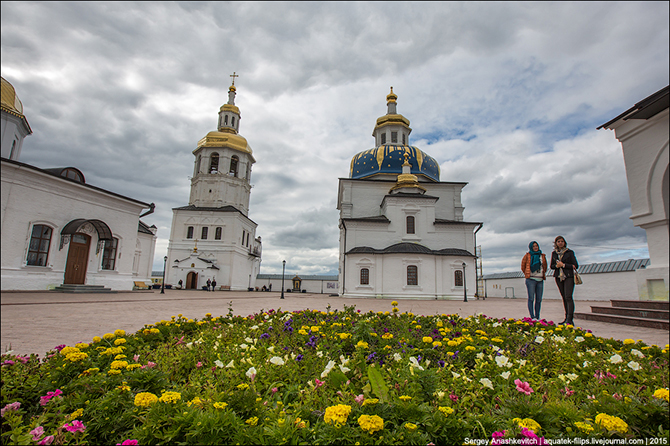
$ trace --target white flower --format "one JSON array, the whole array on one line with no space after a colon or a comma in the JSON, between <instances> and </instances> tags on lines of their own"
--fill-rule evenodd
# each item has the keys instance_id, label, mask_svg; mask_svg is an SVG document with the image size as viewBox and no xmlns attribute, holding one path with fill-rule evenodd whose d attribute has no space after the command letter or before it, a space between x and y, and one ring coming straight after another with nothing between
<instances>
[{"instance_id":1,"label":"white flower","mask_svg":"<svg viewBox=\"0 0 670 446\"><path fill-rule=\"evenodd\" d=\"M250 351L254 351L257 350L255 346L252 345L250 348Z\"/></svg>"},{"instance_id":2,"label":"white flower","mask_svg":"<svg viewBox=\"0 0 670 446\"><path fill-rule=\"evenodd\" d=\"M245 340L247 343L252 343L255 341L252 338L248 337L246 337Z\"/></svg>"},{"instance_id":3,"label":"white flower","mask_svg":"<svg viewBox=\"0 0 670 446\"><path fill-rule=\"evenodd\" d=\"M9 355L13 354L14 351L13 350L9 350L1 354L4 355Z\"/></svg>"},{"instance_id":4,"label":"white flower","mask_svg":"<svg viewBox=\"0 0 670 446\"><path fill-rule=\"evenodd\" d=\"M342 373L346 373L350 371L351 369L347 367L346 367L343 365L339 365L339 367L342 372Z\"/></svg>"},{"instance_id":5,"label":"white flower","mask_svg":"<svg viewBox=\"0 0 670 446\"><path fill-rule=\"evenodd\" d=\"M291 353L290 357L292 358L290 359L295 359L297 357L295 353Z\"/></svg>"},{"instance_id":6,"label":"white flower","mask_svg":"<svg viewBox=\"0 0 670 446\"><path fill-rule=\"evenodd\" d=\"M221 360L216 360L215 363L216 366L223 369L224 365Z\"/></svg>"},{"instance_id":7,"label":"white flower","mask_svg":"<svg viewBox=\"0 0 670 446\"><path fill-rule=\"evenodd\" d=\"M644 358L645 356L642 352L636 349L632 349L631 352L631 354L640 358Z\"/></svg>"},{"instance_id":8,"label":"white flower","mask_svg":"<svg viewBox=\"0 0 670 446\"><path fill-rule=\"evenodd\" d=\"M222 333L216 337L218 338L216 339L221 339L223 337L223 333Z\"/></svg>"},{"instance_id":9,"label":"white flower","mask_svg":"<svg viewBox=\"0 0 670 446\"><path fill-rule=\"evenodd\" d=\"M502 325L500 322L496 322L492 324L492 328L493 326L494 328L499 326Z\"/></svg>"},{"instance_id":10,"label":"white flower","mask_svg":"<svg viewBox=\"0 0 670 446\"><path fill-rule=\"evenodd\" d=\"M511 373L512 372L507 371L502 373L499 375L505 379L508 379Z\"/></svg>"},{"instance_id":11,"label":"white flower","mask_svg":"<svg viewBox=\"0 0 670 446\"><path fill-rule=\"evenodd\" d=\"M416 357L411 356L413 357L408 358L410 359L410 367L415 368L422 371L425 369L421 366L420 366L416 358Z\"/></svg>"},{"instance_id":12,"label":"white flower","mask_svg":"<svg viewBox=\"0 0 670 446\"><path fill-rule=\"evenodd\" d=\"M350 360L350 359L345 358L343 355L340 355L339 359L340 359L342 365L347 365Z\"/></svg>"},{"instance_id":13,"label":"white flower","mask_svg":"<svg viewBox=\"0 0 670 446\"><path fill-rule=\"evenodd\" d=\"M229 368L234 368L234 360L232 360L224 367Z\"/></svg>"},{"instance_id":14,"label":"white flower","mask_svg":"<svg viewBox=\"0 0 670 446\"><path fill-rule=\"evenodd\" d=\"M585 368L589 366L590 364L590 362L586 360L583 363L582 367Z\"/></svg>"},{"instance_id":15,"label":"white flower","mask_svg":"<svg viewBox=\"0 0 670 446\"><path fill-rule=\"evenodd\" d=\"M585 339L585 338L581 336L577 336L576 338L575 336L575 341L579 343L583 342Z\"/></svg>"},{"instance_id":16,"label":"white flower","mask_svg":"<svg viewBox=\"0 0 670 446\"><path fill-rule=\"evenodd\" d=\"M402 356L398 353L394 353L393 358L396 362L398 362L402 360Z\"/></svg>"},{"instance_id":17,"label":"white flower","mask_svg":"<svg viewBox=\"0 0 670 446\"><path fill-rule=\"evenodd\" d=\"M317 351L316 355L320 358L323 357L323 352L321 351Z\"/></svg>"},{"instance_id":18,"label":"white flower","mask_svg":"<svg viewBox=\"0 0 670 446\"><path fill-rule=\"evenodd\" d=\"M452 371L452 375L454 379L459 378L461 375L457 373Z\"/></svg>"},{"instance_id":19,"label":"white flower","mask_svg":"<svg viewBox=\"0 0 670 446\"><path fill-rule=\"evenodd\" d=\"M479 381L482 385L491 389L493 389L493 385L491 381L487 378L481 378Z\"/></svg>"},{"instance_id":20,"label":"white flower","mask_svg":"<svg viewBox=\"0 0 670 446\"><path fill-rule=\"evenodd\" d=\"M280 357L276 356L274 356L269 360L272 364L279 365L283 365L285 364L284 360Z\"/></svg>"},{"instance_id":21,"label":"white flower","mask_svg":"<svg viewBox=\"0 0 670 446\"><path fill-rule=\"evenodd\" d=\"M273 346L268 347L267 349L270 353L274 353L274 349L275 347Z\"/></svg>"},{"instance_id":22,"label":"white flower","mask_svg":"<svg viewBox=\"0 0 670 446\"><path fill-rule=\"evenodd\" d=\"M630 361L627 365L633 370L637 371L638 369L639 371L641 367L640 367L639 363L638 363L634 361Z\"/></svg>"},{"instance_id":23,"label":"white flower","mask_svg":"<svg viewBox=\"0 0 670 446\"><path fill-rule=\"evenodd\" d=\"M484 354L485 353L481 352L476 355L477 359L483 360L482 359L484 358Z\"/></svg>"},{"instance_id":24,"label":"white flower","mask_svg":"<svg viewBox=\"0 0 670 446\"><path fill-rule=\"evenodd\" d=\"M517 364L518 363L520 367L522 367L526 365L527 360L523 359L525 360L517 360ZM507 366L510 367L511 367L512 364L511 363Z\"/></svg>"},{"instance_id":25,"label":"white flower","mask_svg":"<svg viewBox=\"0 0 670 446\"><path fill-rule=\"evenodd\" d=\"M258 325L255 325L251 327L250 326L250 330L257 330L259 328Z\"/></svg>"},{"instance_id":26,"label":"white flower","mask_svg":"<svg viewBox=\"0 0 670 446\"><path fill-rule=\"evenodd\" d=\"M507 365L510 359L503 355L499 356L496 356L495 359L496 362L498 367L502 367Z\"/></svg>"},{"instance_id":27,"label":"white flower","mask_svg":"<svg viewBox=\"0 0 670 446\"><path fill-rule=\"evenodd\" d=\"M622 362L623 361L621 356L617 354L612 355L609 360L612 364L617 364Z\"/></svg>"},{"instance_id":28,"label":"white flower","mask_svg":"<svg viewBox=\"0 0 670 446\"><path fill-rule=\"evenodd\" d=\"M565 337L554 335L553 338L554 341L558 343L565 343Z\"/></svg>"},{"instance_id":29,"label":"white flower","mask_svg":"<svg viewBox=\"0 0 670 446\"><path fill-rule=\"evenodd\" d=\"M334 361L330 360L327 364L324 370L321 374L321 378L325 378L336 364Z\"/></svg>"},{"instance_id":30,"label":"white flower","mask_svg":"<svg viewBox=\"0 0 670 446\"><path fill-rule=\"evenodd\" d=\"M444 398L446 392L440 391L434 393L434 396L437 396L440 400Z\"/></svg>"},{"instance_id":31,"label":"white flower","mask_svg":"<svg viewBox=\"0 0 670 446\"><path fill-rule=\"evenodd\" d=\"M244 344L240 344L239 348L240 346L240 348L245 350L249 348L249 346L248 345L243 343Z\"/></svg>"},{"instance_id":32,"label":"white flower","mask_svg":"<svg viewBox=\"0 0 670 446\"><path fill-rule=\"evenodd\" d=\"M462 378L463 381L467 382L471 382L472 380L466 376L464 375Z\"/></svg>"},{"instance_id":33,"label":"white flower","mask_svg":"<svg viewBox=\"0 0 670 446\"><path fill-rule=\"evenodd\" d=\"M545 338L541 336L538 335L534 340L534 342L539 343L537 344L542 344L540 343L544 342Z\"/></svg>"},{"instance_id":34,"label":"white flower","mask_svg":"<svg viewBox=\"0 0 670 446\"><path fill-rule=\"evenodd\" d=\"M565 376L571 381L573 381L577 379L578 377L578 375L573 373L569 373Z\"/></svg>"},{"instance_id":35,"label":"white flower","mask_svg":"<svg viewBox=\"0 0 670 446\"><path fill-rule=\"evenodd\" d=\"M492 345L491 349L492 348L495 352L496 350L496 352L501 350L500 347L499 347L496 345Z\"/></svg>"},{"instance_id":36,"label":"white flower","mask_svg":"<svg viewBox=\"0 0 670 446\"><path fill-rule=\"evenodd\" d=\"M257 373L257 371L254 367L250 367L245 374L248 378L253 379Z\"/></svg>"},{"instance_id":37,"label":"white flower","mask_svg":"<svg viewBox=\"0 0 670 446\"><path fill-rule=\"evenodd\" d=\"M193 342L190 342L186 344L186 347L190 349L192 348L193 344Z\"/></svg>"}]
</instances>

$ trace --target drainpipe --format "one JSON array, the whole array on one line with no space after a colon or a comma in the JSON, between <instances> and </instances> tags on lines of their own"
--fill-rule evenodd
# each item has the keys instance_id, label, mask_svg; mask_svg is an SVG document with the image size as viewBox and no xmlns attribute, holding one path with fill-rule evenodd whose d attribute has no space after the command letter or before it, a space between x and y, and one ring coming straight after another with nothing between
<instances>
[{"instance_id":1,"label":"drainpipe","mask_svg":"<svg viewBox=\"0 0 670 446\"><path fill-rule=\"evenodd\" d=\"M478 300L479 299L478 290L478 273L477 262L476 249L477 245L476 240L476 235L479 230L483 227L483 223L479 223L479 225L477 229L476 229L474 233L475 251L475 291L475 296ZM486 296L486 291L485 294Z\"/></svg>"},{"instance_id":2,"label":"drainpipe","mask_svg":"<svg viewBox=\"0 0 670 446\"><path fill-rule=\"evenodd\" d=\"M345 294L346 288L345 289L346 283L345 279L346 277L346 240L347 242L346 233L346 225L343 219L340 219L341 223L344 230L344 239L343 258L342 273L343 295Z\"/></svg>"},{"instance_id":3,"label":"drainpipe","mask_svg":"<svg viewBox=\"0 0 670 446\"><path fill-rule=\"evenodd\" d=\"M149 206L149 210L146 212L140 215L139 218L141 218L154 212L155 208L155 203L152 202Z\"/></svg>"}]
</instances>

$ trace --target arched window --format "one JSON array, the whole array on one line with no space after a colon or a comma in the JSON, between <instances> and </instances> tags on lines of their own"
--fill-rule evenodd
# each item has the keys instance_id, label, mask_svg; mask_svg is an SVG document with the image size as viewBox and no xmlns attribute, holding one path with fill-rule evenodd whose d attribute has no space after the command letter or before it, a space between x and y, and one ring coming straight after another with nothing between
<instances>
[{"instance_id":1,"label":"arched window","mask_svg":"<svg viewBox=\"0 0 670 446\"><path fill-rule=\"evenodd\" d=\"M27 265L34 266L46 266L47 263L50 245L50 241L52 234L52 228L45 225L34 225L32 232L27 259Z\"/></svg>"},{"instance_id":2,"label":"arched window","mask_svg":"<svg viewBox=\"0 0 670 446\"><path fill-rule=\"evenodd\" d=\"M187 229L187 233L186 237L187 239L191 239L193 238L194 228L193 226L188 226Z\"/></svg>"},{"instance_id":3,"label":"arched window","mask_svg":"<svg viewBox=\"0 0 670 446\"><path fill-rule=\"evenodd\" d=\"M209 173L218 173L219 157L218 153L212 153L211 157L210 158L210 164Z\"/></svg>"},{"instance_id":4,"label":"arched window","mask_svg":"<svg viewBox=\"0 0 670 446\"><path fill-rule=\"evenodd\" d=\"M216 227L215 232L215 240L221 240L222 236L222 227Z\"/></svg>"},{"instance_id":5,"label":"arched window","mask_svg":"<svg viewBox=\"0 0 670 446\"><path fill-rule=\"evenodd\" d=\"M397 139L398 132L391 132L391 142L393 143L397 143L398 141L398 137Z\"/></svg>"},{"instance_id":6,"label":"arched window","mask_svg":"<svg viewBox=\"0 0 670 446\"><path fill-rule=\"evenodd\" d=\"M402 135L402 144L405 145L406 145L406 135L404 132Z\"/></svg>"},{"instance_id":7,"label":"arched window","mask_svg":"<svg viewBox=\"0 0 670 446\"><path fill-rule=\"evenodd\" d=\"M407 285L414 285L414 286L418 285L418 270L417 266L413 265L409 265L408 267L407 265Z\"/></svg>"},{"instance_id":8,"label":"arched window","mask_svg":"<svg viewBox=\"0 0 670 446\"><path fill-rule=\"evenodd\" d=\"M196 176L199 172L200 173L201 166L201 162L202 158L201 155L198 155L197 161L196 164L196 170L195 172Z\"/></svg>"},{"instance_id":9,"label":"arched window","mask_svg":"<svg viewBox=\"0 0 670 446\"><path fill-rule=\"evenodd\" d=\"M463 272L460 270L456 270L454 273L454 282L455 286L462 287L463 285Z\"/></svg>"},{"instance_id":10,"label":"arched window","mask_svg":"<svg viewBox=\"0 0 670 446\"><path fill-rule=\"evenodd\" d=\"M105 243L103 252L102 267L103 270L115 270L115 262L117 250L118 242L118 238L114 238L111 240L106 240Z\"/></svg>"},{"instance_id":11,"label":"arched window","mask_svg":"<svg viewBox=\"0 0 670 446\"><path fill-rule=\"evenodd\" d=\"M235 117L232 117L231 120L231 126L233 126L234 128L235 124Z\"/></svg>"},{"instance_id":12,"label":"arched window","mask_svg":"<svg viewBox=\"0 0 670 446\"><path fill-rule=\"evenodd\" d=\"M407 216L406 219L406 230L407 234L415 234L415 220L414 216Z\"/></svg>"},{"instance_id":13,"label":"arched window","mask_svg":"<svg viewBox=\"0 0 670 446\"><path fill-rule=\"evenodd\" d=\"M228 123L228 115L224 115L224 125L227 125Z\"/></svg>"},{"instance_id":14,"label":"arched window","mask_svg":"<svg viewBox=\"0 0 670 446\"><path fill-rule=\"evenodd\" d=\"M239 158L235 155L234 154L231 158L229 173L236 177L238 176L238 170Z\"/></svg>"},{"instance_id":15,"label":"arched window","mask_svg":"<svg viewBox=\"0 0 670 446\"><path fill-rule=\"evenodd\" d=\"M360 271L360 284L363 285L368 285L369 283L369 269L367 268L362 268Z\"/></svg>"},{"instance_id":16,"label":"arched window","mask_svg":"<svg viewBox=\"0 0 670 446\"><path fill-rule=\"evenodd\" d=\"M386 144L386 133L382 133L381 136L381 145Z\"/></svg>"},{"instance_id":17,"label":"arched window","mask_svg":"<svg viewBox=\"0 0 670 446\"><path fill-rule=\"evenodd\" d=\"M203 227L202 230L201 234L201 238L202 240L206 240L208 236L208 227Z\"/></svg>"}]
</instances>

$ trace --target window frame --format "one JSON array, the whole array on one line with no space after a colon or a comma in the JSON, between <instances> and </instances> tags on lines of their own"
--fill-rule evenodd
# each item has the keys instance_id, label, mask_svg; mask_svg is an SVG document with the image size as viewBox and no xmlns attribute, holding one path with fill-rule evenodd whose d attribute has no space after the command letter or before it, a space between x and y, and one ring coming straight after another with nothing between
<instances>
[{"instance_id":1,"label":"window frame","mask_svg":"<svg viewBox=\"0 0 670 446\"><path fill-rule=\"evenodd\" d=\"M368 285L370 284L369 279L369 268L362 268L360 269L359 280L359 284L362 285Z\"/></svg>"},{"instance_id":2,"label":"window frame","mask_svg":"<svg viewBox=\"0 0 670 446\"><path fill-rule=\"evenodd\" d=\"M406 280L407 286L418 286L418 266L416 265L407 265L406 271L407 275Z\"/></svg>"},{"instance_id":3,"label":"window frame","mask_svg":"<svg viewBox=\"0 0 670 446\"><path fill-rule=\"evenodd\" d=\"M231 158L229 172L227 173L233 173L233 177L238 177L238 173L240 161L238 156L234 154Z\"/></svg>"},{"instance_id":4,"label":"window frame","mask_svg":"<svg viewBox=\"0 0 670 446\"><path fill-rule=\"evenodd\" d=\"M203 226L201 232L201 240L207 240L208 236L208 228L207 226Z\"/></svg>"},{"instance_id":5,"label":"window frame","mask_svg":"<svg viewBox=\"0 0 670 446\"><path fill-rule=\"evenodd\" d=\"M222 228L221 226L217 226L215 230L215 240L221 240L222 238Z\"/></svg>"},{"instance_id":6,"label":"window frame","mask_svg":"<svg viewBox=\"0 0 670 446\"><path fill-rule=\"evenodd\" d=\"M398 133L397 131L395 132L392 131L391 134L391 143L397 143L398 141Z\"/></svg>"},{"instance_id":7,"label":"window frame","mask_svg":"<svg viewBox=\"0 0 670 446\"><path fill-rule=\"evenodd\" d=\"M215 152L211 154L210 159L209 172L210 174L219 172L219 153Z\"/></svg>"},{"instance_id":8,"label":"window frame","mask_svg":"<svg viewBox=\"0 0 670 446\"><path fill-rule=\"evenodd\" d=\"M194 226L188 226L187 229L186 239L193 239L194 231Z\"/></svg>"},{"instance_id":9,"label":"window frame","mask_svg":"<svg viewBox=\"0 0 670 446\"><path fill-rule=\"evenodd\" d=\"M380 144L382 145L386 144L386 134L384 131L380 136Z\"/></svg>"},{"instance_id":10,"label":"window frame","mask_svg":"<svg viewBox=\"0 0 670 446\"><path fill-rule=\"evenodd\" d=\"M412 235L416 234L416 220L414 216L413 215L409 215L407 216L406 217L406 234L412 234Z\"/></svg>"},{"instance_id":11,"label":"window frame","mask_svg":"<svg viewBox=\"0 0 670 446\"><path fill-rule=\"evenodd\" d=\"M34 224L32 228L26 258L26 265L29 266L46 267L48 263L51 242L55 228L45 224ZM49 231L48 238L44 236L44 228L48 228ZM37 264L41 256L44 256L44 264ZM33 240L37 240L37 249L32 249L33 244ZM32 264L31 262L31 253L36 254ZM39 234L35 237L35 231L39 226ZM43 250L43 244L46 240L46 251Z\"/></svg>"},{"instance_id":12,"label":"window frame","mask_svg":"<svg viewBox=\"0 0 670 446\"><path fill-rule=\"evenodd\" d=\"M111 246L107 244L110 241L106 241L103 250L102 261L101 266L101 270L111 271L115 271L117 253L118 251L118 238L114 237L111 241ZM109 266L109 262L111 262L111 268L106 266L106 260L108 261L107 266Z\"/></svg>"},{"instance_id":13,"label":"window frame","mask_svg":"<svg viewBox=\"0 0 670 446\"><path fill-rule=\"evenodd\" d=\"M462 287L464 286L463 275L463 271L458 269L457 269L455 270L454 271L454 286L457 287Z\"/></svg>"}]
</instances>

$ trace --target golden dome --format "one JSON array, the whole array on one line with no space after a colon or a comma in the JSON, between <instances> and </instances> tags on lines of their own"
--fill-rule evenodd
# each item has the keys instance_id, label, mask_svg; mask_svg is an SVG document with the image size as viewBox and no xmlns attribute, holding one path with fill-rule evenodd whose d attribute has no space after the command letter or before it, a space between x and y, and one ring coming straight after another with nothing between
<instances>
[{"instance_id":1,"label":"golden dome","mask_svg":"<svg viewBox=\"0 0 670 446\"><path fill-rule=\"evenodd\" d=\"M396 102L398 96L394 94L393 89L393 87L390 87L390 92L388 96L387 94L387 102Z\"/></svg>"},{"instance_id":2,"label":"golden dome","mask_svg":"<svg viewBox=\"0 0 670 446\"><path fill-rule=\"evenodd\" d=\"M229 103L225 104L220 107L220 111L230 111L235 113L239 116L241 116L240 111L238 107L232 104L227 104ZM230 87L233 88L235 87Z\"/></svg>"},{"instance_id":3,"label":"golden dome","mask_svg":"<svg viewBox=\"0 0 670 446\"><path fill-rule=\"evenodd\" d=\"M211 131L197 143L197 149L204 147L227 147L244 153L251 154L253 153L245 138L239 135L231 133L215 131Z\"/></svg>"},{"instance_id":4,"label":"golden dome","mask_svg":"<svg viewBox=\"0 0 670 446\"><path fill-rule=\"evenodd\" d=\"M233 91L234 93L236 91L236 87L233 85L235 84L231 85L229 88L229 91Z\"/></svg>"},{"instance_id":5,"label":"golden dome","mask_svg":"<svg viewBox=\"0 0 670 446\"><path fill-rule=\"evenodd\" d=\"M409 127L410 121L401 114L389 114L381 116L377 119L375 129L382 126L386 125L399 124L404 126Z\"/></svg>"},{"instance_id":6,"label":"golden dome","mask_svg":"<svg viewBox=\"0 0 670 446\"><path fill-rule=\"evenodd\" d=\"M2 108L9 112L23 116L23 107L21 102L16 94L14 87L7 81L3 78L1 78L1 104Z\"/></svg>"}]
</instances>

